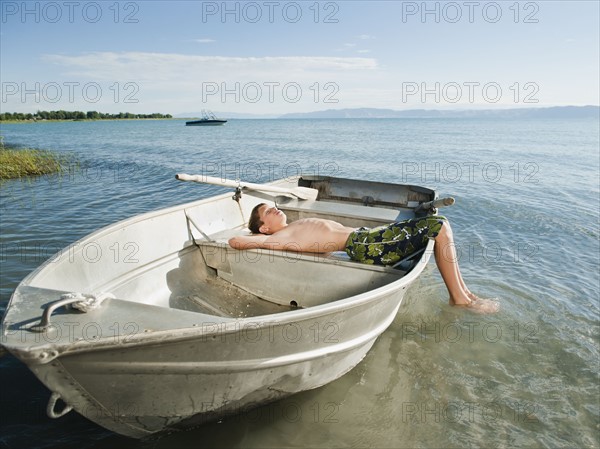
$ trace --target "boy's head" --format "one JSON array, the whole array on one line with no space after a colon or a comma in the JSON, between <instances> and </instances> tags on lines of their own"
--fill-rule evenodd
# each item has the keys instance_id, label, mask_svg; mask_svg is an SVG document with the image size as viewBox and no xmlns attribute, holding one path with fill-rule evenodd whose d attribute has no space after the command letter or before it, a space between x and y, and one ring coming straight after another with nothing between
<instances>
[{"instance_id":1,"label":"boy's head","mask_svg":"<svg viewBox=\"0 0 600 449\"><path fill-rule=\"evenodd\" d=\"M265 203L261 203L254 207L251 213L248 225L248 227L252 233L257 234L261 233L259 228L264 224L260 217L260 208L267 205Z\"/></svg>"}]
</instances>

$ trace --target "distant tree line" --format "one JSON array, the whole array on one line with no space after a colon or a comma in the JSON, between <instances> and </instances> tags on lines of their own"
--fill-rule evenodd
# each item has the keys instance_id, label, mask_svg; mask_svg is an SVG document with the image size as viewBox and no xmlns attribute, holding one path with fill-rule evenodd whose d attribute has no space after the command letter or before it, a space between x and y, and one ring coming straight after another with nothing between
<instances>
[{"instance_id":1,"label":"distant tree line","mask_svg":"<svg viewBox=\"0 0 600 449\"><path fill-rule=\"evenodd\" d=\"M43 120L87 120L118 119L153 119L172 118L172 115L168 114L155 113L149 114L136 114L127 112L125 113L121 112L117 114L102 113L95 111L89 111L85 112L79 111L68 111L61 110L57 111L38 111L34 114L30 113L0 113L0 121Z\"/></svg>"}]
</instances>

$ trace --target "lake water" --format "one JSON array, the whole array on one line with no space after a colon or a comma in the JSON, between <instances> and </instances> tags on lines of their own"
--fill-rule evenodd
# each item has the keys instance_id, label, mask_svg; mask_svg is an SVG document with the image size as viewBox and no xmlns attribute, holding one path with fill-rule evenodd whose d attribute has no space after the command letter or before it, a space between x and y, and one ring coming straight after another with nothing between
<instances>
[{"instance_id":1,"label":"lake water","mask_svg":"<svg viewBox=\"0 0 600 449\"><path fill-rule=\"evenodd\" d=\"M433 262L407 294L396 319L357 368L331 384L216 423L149 442L137 442L113 434L73 413L54 421L45 416L49 393L25 366L9 355L0 358L0 447L120 447L143 448L204 447L388 447L392 448L505 447L600 447L599 332L599 184L600 134L598 120L420 119L345 120L232 120L222 127L186 127L180 120L3 124L0 130L6 144L51 149L69 154L78 163L65 175L6 182L1 185L1 269L0 312L4 311L14 289L23 278L55 252L96 229L132 215L212 195L223 188L176 182L175 172L199 173L260 182L298 174L319 174L430 186L457 199L455 205L442 211L453 223L464 278L475 293L501 301L500 314L480 316L449 307L443 284Z\"/></svg>"}]
</instances>

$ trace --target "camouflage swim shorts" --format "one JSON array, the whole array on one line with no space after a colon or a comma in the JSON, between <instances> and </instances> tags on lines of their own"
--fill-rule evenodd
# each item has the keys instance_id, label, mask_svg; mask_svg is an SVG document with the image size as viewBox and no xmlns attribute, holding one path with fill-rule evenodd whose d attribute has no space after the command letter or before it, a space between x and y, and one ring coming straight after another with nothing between
<instances>
[{"instance_id":1,"label":"camouflage swim shorts","mask_svg":"<svg viewBox=\"0 0 600 449\"><path fill-rule=\"evenodd\" d=\"M446 219L442 216L428 216L393 223L375 228L360 228L351 233L347 241L345 250L351 259L367 264L391 265L427 246L429 239L437 236Z\"/></svg>"}]
</instances>

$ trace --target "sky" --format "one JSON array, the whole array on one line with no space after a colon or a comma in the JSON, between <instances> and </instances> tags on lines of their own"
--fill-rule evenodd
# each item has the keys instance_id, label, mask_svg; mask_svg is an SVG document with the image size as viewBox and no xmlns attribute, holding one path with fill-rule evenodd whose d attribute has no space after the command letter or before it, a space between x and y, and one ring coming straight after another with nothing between
<instances>
[{"instance_id":1,"label":"sky","mask_svg":"<svg viewBox=\"0 0 600 449\"><path fill-rule=\"evenodd\" d=\"M0 76L2 88L1 112L34 112L38 110L79 110L83 111L186 114L208 109L220 113L271 115L347 108L426 109L485 109L600 104L599 44L600 10L598 1L275 1L51 1L29 2L1 0L0 28Z\"/></svg>"}]
</instances>

